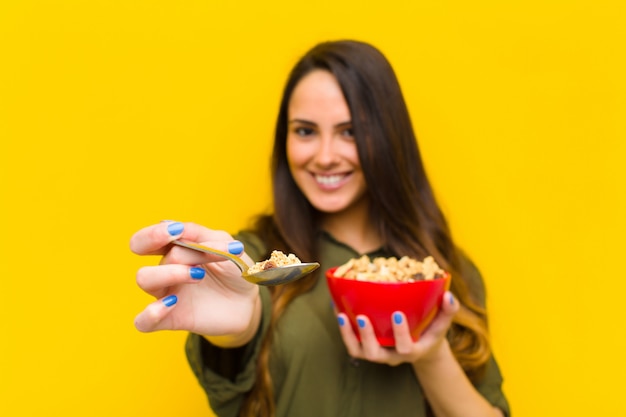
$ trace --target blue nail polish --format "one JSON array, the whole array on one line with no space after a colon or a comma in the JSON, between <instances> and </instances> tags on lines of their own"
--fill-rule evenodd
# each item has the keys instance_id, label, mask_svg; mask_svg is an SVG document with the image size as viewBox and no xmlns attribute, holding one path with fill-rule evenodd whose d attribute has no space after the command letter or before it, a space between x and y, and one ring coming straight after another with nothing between
<instances>
[{"instance_id":1,"label":"blue nail polish","mask_svg":"<svg viewBox=\"0 0 626 417\"><path fill-rule=\"evenodd\" d=\"M366 324L364 319L360 318L357 319L357 323L359 327L360 328L364 328Z\"/></svg>"},{"instance_id":2,"label":"blue nail polish","mask_svg":"<svg viewBox=\"0 0 626 417\"><path fill-rule=\"evenodd\" d=\"M345 322L345 319L341 316L339 316L338 319L339 326L344 326Z\"/></svg>"},{"instance_id":3,"label":"blue nail polish","mask_svg":"<svg viewBox=\"0 0 626 417\"><path fill-rule=\"evenodd\" d=\"M454 303L454 296L451 294L450 293L449 298L450 305L453 305Z\"/></svg>"},{"instance_id":4,"label":"blue nail polish","mask_svg":"<svg viewBox=\"0 0 626 417\"><path fill-rule=\"evenodd\" d=\"M190 274L191 278L196 279L200 279L204 278L205 274L205 270L203 268L197 267L193 267L191 268L190 269Z\"/></svg>"},{"instance_id":5,"label":"blue nail polish","mask_svg":"<svg viewBox=\"0 0 626 417\"><path fill-rule=\"evenodd\" d=\"M403 318L401 313L396 312L396 313L393 314L393 317L394 323L399 325L400 324L403 322Z\"/></svg>"},{"instance_id":6,"label":"blue nail polish","mask_svg":"<svg viewBox=\"0 0 626 417\"><path fill-rule=\"evenodd\" d=\"M228 243L228 251L230 254L237 255L241 254L243 252L244 248L243 244L239 241L233 241Z\"/></svg>"},{"instance_id":7,"label":"blue nail polish","mask_svg":"<svg viewBox=\"0 0 626 417\"><path fill-rule=\"evenodd\" d=\"M169 234L172 236L180 235L183 232L184 226L181 222L176 222L168 225L167 229Z\"/></svg>"},{"instance_id":8,"label":"blue nail polish","mask_svg":"<svg viewBox=\"0 0 626 417\"><path fill-rule=\"evenodd\" d=\"M170 307L177 303L177 296L175 295L171 295L166 297L162 300L163 304L167 307Z\"/></svg>"}]
</instances>

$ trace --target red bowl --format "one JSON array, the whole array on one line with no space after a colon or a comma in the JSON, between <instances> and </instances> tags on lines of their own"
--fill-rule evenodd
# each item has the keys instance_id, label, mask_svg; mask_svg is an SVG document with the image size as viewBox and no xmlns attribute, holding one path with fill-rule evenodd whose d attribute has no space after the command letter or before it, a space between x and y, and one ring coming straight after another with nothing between
<instances>
[{"instance_id":1,"label":"red bowl","mask_svg":"<svg viewBox=\"0 0 626 417\"><path fill-rule=\"evenodd\" d=\"M433 319L441 307L444 292L449 288L451 276L447 273L443 278L438 279L396 283L366 281L337 277L332 274L338 268L334 267L326 271L326 277L330 294L337 309L341 312L346 314L358 339L359 335L356 319L357 315L366 315L372 324L379 343L384 346L394 346L395 342L392 328L392 314L397 311L403 312L407 319L412 338L415 342Z\"/></svg>"}]
</instances>

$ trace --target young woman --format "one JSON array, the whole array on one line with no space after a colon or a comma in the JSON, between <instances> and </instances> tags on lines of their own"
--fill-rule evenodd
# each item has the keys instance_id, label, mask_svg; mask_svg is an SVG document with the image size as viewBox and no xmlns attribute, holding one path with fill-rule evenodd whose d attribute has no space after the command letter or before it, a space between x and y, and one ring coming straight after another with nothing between
<instances>
[{"instance_id":1,"label":"young woman","mask_svg":"<svg viewBox=\"0 0 626 417\"><path fill-rule=\"evenodd\" d=\"M165 222L140 230L131 238L131 249L139 255L162 254L161 265L141 268L137 274L138 286L158 299L137 316L136 327L142 331L177 329L189 331L187 350L190 365L207 394L212 410L219 416L350 416L509 416L508 403L501 389L502 379L488 342L484 287L477 269L456 247L427 178L409 116L396 76L386 58L375 47L355 40L320 43L303 56L291 72L284 91L277 121L272 161L274 213L260 216L253 227L234 236L191 223ZM439 314L416 343L411 340L404 314L394 314L395 349L379 346L367 317L360 317L360 343L344 316L334 311L322 272L363 254L373 257L410 256L420 260L431 254L454 277ZM304 261L319 261L322 268L305 278L285 286L259 287L244 281L233 263L169 244L180 237L240 255L248 263L268 258L273 249L296 254Z\"/></svg>"}]
</instances>

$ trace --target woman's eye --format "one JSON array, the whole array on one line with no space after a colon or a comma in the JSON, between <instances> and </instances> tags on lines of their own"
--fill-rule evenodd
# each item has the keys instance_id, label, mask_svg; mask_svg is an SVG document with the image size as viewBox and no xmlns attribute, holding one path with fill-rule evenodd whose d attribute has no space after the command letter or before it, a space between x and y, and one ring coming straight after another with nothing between
<instances>
[{"instance_id":1,"label":"woman's eye","mask_svg":"<svg viewBox=\"0 0 626 417\"><path fill-rule=\"evenodd\" d=\"M312 128L302 127L300 127L295 129L295 133L300 136L308 136L312 134L314 132Z\"/></svg>"},{"instance_id":2,"label":"woman's eye","mask_svg":"<svg viewBox=\"0 0 626 417\"><path fill-rule=\"evenodd\" d=\"M343 130L343 133L342 131L343 136L353 138L354 136L354 134L352 128L348 128L348 129Z\"/></svg>"}]
</instances>

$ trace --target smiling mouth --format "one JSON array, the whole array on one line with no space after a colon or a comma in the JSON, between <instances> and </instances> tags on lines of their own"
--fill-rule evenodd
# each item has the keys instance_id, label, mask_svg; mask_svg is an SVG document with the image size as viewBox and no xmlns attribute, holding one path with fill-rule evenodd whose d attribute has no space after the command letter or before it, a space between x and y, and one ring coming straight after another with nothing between
<instances>
[{"instance_id":1,"label":"smiling mouth","mask_svg":"<svg viewBox=\"0 0 626 417\"><path fill-rule=\"evenodd\" d=\"M346 179L350 174L337 174L335 175L313 175L317 183L324 187L334 187L340 185L344 179Z\"/></svg>"}]
</instances>

